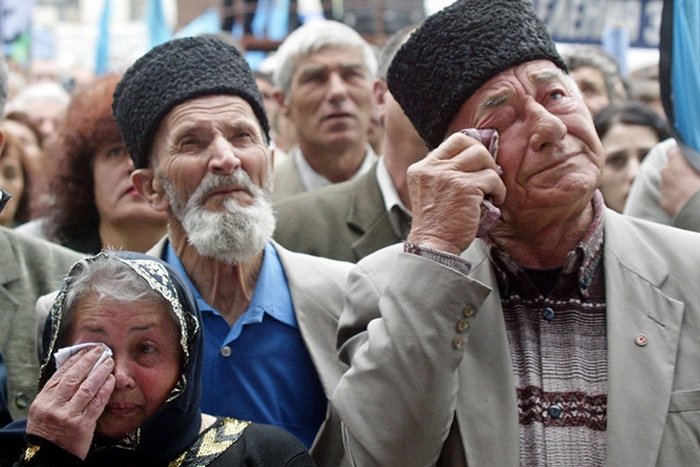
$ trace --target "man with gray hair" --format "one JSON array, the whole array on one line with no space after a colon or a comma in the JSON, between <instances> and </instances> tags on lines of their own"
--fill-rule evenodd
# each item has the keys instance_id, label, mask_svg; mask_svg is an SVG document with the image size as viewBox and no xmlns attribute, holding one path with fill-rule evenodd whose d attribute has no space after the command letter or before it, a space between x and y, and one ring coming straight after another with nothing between
<instances>
[{"instance_id":1,"label":"man with gray hair","mask_svg":"<svg viewBox=\"0 0 700 467\"><path fill-rule=\"evenodd\" d=\"M135 166L131 181L154 209L168 213L168 235L148 253L169 262L188 282L202 311L204 341L202 410L207 413L281 426L309 446L318 465L338 465L343 454L338 424L328 409L328 401L345 368L335 352L335 334L349 264L289 252L270 240L276 223L270 201L272 161L269 146L269 125L260 92L247 62L236 48L214 38L201 37L172 40L152 49L128 69L115 91L113 109L122 137ZM322 424L326 429L318 436Z\"/></svg>"},{"instance_id":2,"label":"man with gray hair","mask_svg":"<svg viewBox=\"0 0 700 467\"><path fill-rule=\"evenodd\" d=\"M294 122L297 133L297 146L290 151L290 157L275 168L273 200L277 201L307 191L354 178L369 171L377 157L368 142L368 133L374 104L373 81L377 66L373 49L355 30L341 23L329 20L313 20L297 29L286 38L275 55L277 62L274 78L278 90L276 95L284 115Z\"/></svg>"},{"instance_id":3,"label":"man with gray hair","mask_svg":"<svg viewBox=\"0 0 700 467\"><path fill-rule=\"evenodd\" d=\"M83 256L81 254L49 242L20 234L11 229L0 227L0 263L3 269L0 278L0 381L6 368L7 389L5 393L0 386L0 419L3 423L8 421L6 410L3 417L3 407L7 407L13 419L26 418L29 406L36 395L39 370L39 361L35 347L35 302L41 296L59 288L62 277L69 271L72 264ZM0 114L3 114L8 94L8 71L6 63L0 58ZM4 132L0 129L0 150L4 144L5 138Z\"/></svg>"},{"instance_id":4,"label":"man with gray hair","mask_svg":"<svg viewBox=\"0 0 700 467\"><path fill-rule=\"evenodd\" d=\"M386 84L386 74L394 55L418 24L402 28L389 38L379 54L379 65L375 88L379 114L385 129L384 153L371 171L355 179L314 190L276 203L277 223L275 239L290 250L341 260L355 262L377 250L405 239L410 225L410 202L406 180L406 171L410 165L426 156L428 148L389 91Z\"/></svg>"}]
</instances>

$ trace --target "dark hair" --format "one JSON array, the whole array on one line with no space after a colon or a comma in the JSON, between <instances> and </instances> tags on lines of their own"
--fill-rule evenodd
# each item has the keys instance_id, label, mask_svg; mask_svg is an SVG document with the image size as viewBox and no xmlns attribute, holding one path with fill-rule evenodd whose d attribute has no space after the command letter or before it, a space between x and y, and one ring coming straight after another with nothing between
<instances>
[{"instance_id":1,"label":"dark hair","mask_svg":"<svg viewBox=\"0 0 700 467\"><path fill-rule=\"evenodd\" d=\"M665 119L657 112L646 104L635 101L626 101L616 104L611 104L598 111L594 117L594 125L599 137L602 139L613 126L618 123L630 125L639 125L651 128L655 133L659 141L663 141L671 136L671 131Z\"/></svg>"},{"instance_id":2,"label":"dark hair","mask_svg":"<svg viewBox=\"0 0 700 467\"><path fill-rule=\"evenodd\" d=\"M121 141L117 125L112 113L112 95L120 78L114 74L97 79L73 96L62 124L59 128L56 141L49 150L49 191L54 199L47 208L44 230L46 235L59 243L75 248L80 244L99 235L99 215L94 196L93 161L97 151L104 143Z\"/></svg>"}]
</instances>

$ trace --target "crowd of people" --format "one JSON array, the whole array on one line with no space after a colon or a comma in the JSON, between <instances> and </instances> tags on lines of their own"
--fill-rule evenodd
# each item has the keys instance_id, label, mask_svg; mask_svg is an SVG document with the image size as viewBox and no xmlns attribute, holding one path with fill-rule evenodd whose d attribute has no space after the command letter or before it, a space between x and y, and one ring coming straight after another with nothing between
<instances>
[{"instance_id":1,"label":"crowd of people","mask_svg":"<svg viewBox=\"0 0 700 467\"><path fill-rule=\"evenodd\" d=\"M17 90L5 63L0 62L0 184L3 208L0 217L0 465L344 466L689 465L700 462L700 294L696 272L700 259L700 175L685 158L685 146L648 94L642 102L611 56L592 46L573 47L561 54L529 0L459 0L421 22L401 29L377 49L346 24L324 19L303 24L285 38L265 70L252 71L240 46L214 36L179 38L154 47L121 73L91 78L68 90L48 63L39 62Z\"/></svg>"}]
</instances>

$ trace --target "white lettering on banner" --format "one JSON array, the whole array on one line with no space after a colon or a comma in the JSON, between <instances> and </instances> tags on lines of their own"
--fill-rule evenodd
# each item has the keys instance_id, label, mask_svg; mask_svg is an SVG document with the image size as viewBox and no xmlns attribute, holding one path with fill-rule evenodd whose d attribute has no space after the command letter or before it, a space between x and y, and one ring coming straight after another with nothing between
<instances>
[{"instance_id":1,"label":"white lettering on banner","mask_svg":"<svg viewBox=\"0 0 700 467\"><path fill-rule=\"evenodd\" d=\"M604 33L612 27L622 27L628 31L630 46L657 48L659 43L659 30L663 0L532 0L535 11L546 24L555 41L562 42L600 43Z\"/></svg>"}]
</instances>

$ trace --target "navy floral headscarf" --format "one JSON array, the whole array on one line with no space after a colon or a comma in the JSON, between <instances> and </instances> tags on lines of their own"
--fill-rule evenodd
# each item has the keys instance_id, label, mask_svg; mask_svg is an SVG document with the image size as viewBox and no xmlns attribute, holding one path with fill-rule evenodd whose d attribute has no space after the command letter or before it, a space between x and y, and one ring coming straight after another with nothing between
<instances>
[{"instance_id":1,"label":"navy floral headscarf","mask_svg":"<svg viewBox=\"0 0 700 467\"><path fill-rule=\"evenodd\" d=\"M164 405L140 427L120 440L109 444L94 442L86 459L86 465L112 466L137 465L166 465L185 451L196 441L201 425L201 413L199 409L202 390L201 383L201 364L203 349L200 313L195 300L182 279L168 264L158 259L138 253L126 252L104 252L80 261L73 266L55 300L47 321L43 336L45 352L41 370L39 389L43 387L56 370L53 356L60 341L61 325L66 313L65 300L75 278L83 269L86 263L100 259L119 261L127 265L149 284L150 288L167 300L180 328L180 343L183 353L183 365L180 377Z\"/></svg>"}]
</instances>

